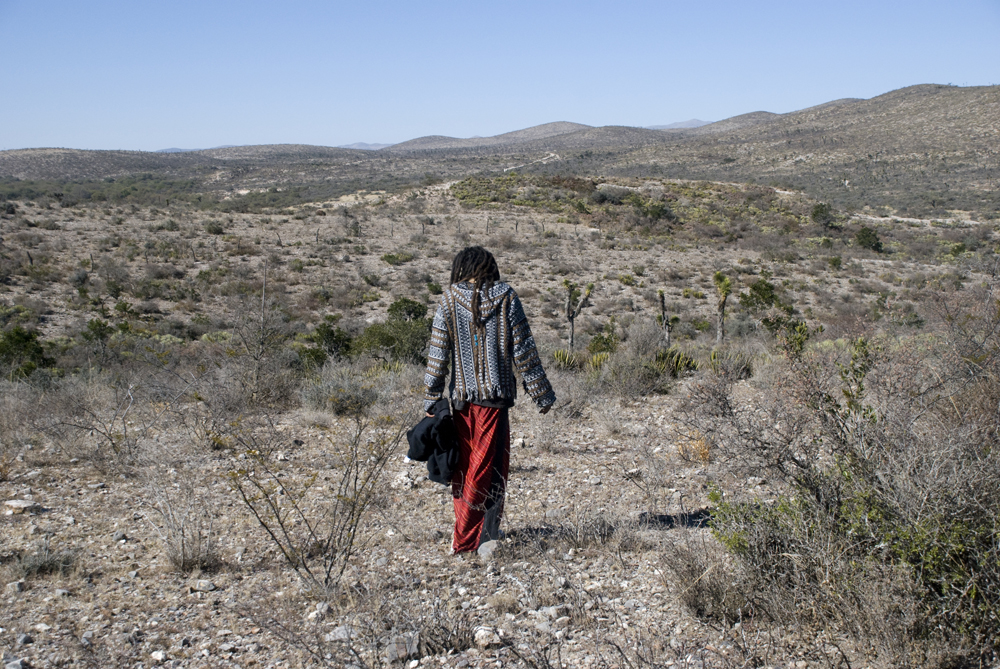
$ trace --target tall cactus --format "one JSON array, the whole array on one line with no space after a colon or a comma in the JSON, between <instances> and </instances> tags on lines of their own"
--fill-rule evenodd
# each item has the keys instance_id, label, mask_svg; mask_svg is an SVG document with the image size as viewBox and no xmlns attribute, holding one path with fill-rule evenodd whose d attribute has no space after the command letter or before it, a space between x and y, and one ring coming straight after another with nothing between
<instances>
[{"instance_id":1,"label":"tall cactus","mask_svg":"<svg viewBox=\"0 0 1000 669\"><path fill-rule=\"evenodd\" d=\"M566 311L566 316L570 326L569 349L573 351L575 339L575 320L584 308L589 305L589 300L595 284L589 283L582 292L578 285L566 279L563 284L567 290Z\"/></svg>"},{"instance_id":2,"label":"tall cactus","mask_svg":"<svg viewBox=\"0 0 1000 669\"><path fill-rule=\"evenodd\" d=\"M670 349L672 342L672 332L673 328L680 320L678 316L667 316L667 309L665 301L665 293L662 289L658 289L657 293L659 301L660 313L656 320L663 330L664 336L664 349Z\"/></svg>"},{"instance_id":3,"label":"tall cactus","mask_svg":"<svg viewBox=\"0 0 1000 669\"><path fill-rule=\"evenodd\" d=\"M719 270L714 274L713 280L717 290L718 301L717 302L717 331L716 344L720 346L724 337L725 313L726 302L732 290L732 281Z\"/></svg>"}]
</instances>

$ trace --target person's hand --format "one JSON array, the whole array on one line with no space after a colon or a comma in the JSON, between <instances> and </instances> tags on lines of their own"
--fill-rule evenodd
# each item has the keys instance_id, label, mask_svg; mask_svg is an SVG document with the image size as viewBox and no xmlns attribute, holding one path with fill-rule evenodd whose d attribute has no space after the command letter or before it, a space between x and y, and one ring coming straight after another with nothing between
<instances>
[{"instance_id":1,"label":"person's hand","mask_svg":"<svg viewBox=\"0 0 1000 669\"><path fill-rule=\"evenodd\" d=\"M551 408L552 405L548 405L544 407L542 407L539 411L539 413L543 415L548 413Z\"/></svg>"},{"instance_id":2,"label":"person's hand","mask_svg":"<svg viewBox=\"0 0 1000 669\"><path fill-rule=\"evenodd\" d=\"M428 412L424 415L426 415L426 417L434 417L435 415L435 414Z\"/></svg>"}]
</instances>

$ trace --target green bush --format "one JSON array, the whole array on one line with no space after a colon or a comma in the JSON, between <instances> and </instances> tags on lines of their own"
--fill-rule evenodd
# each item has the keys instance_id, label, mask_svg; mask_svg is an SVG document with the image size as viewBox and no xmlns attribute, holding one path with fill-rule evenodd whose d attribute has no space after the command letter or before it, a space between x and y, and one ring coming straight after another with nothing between
<instances>
[{"instance_id":1,"label":"green bush","mask_svg":"<svg viewBox=\"0 0 1000 669\"><path fill-rule=\"evenodd\" d=\"M352 344L352 351L399 362L426 363L425 353L430 336L431 320L425 317L427 307L407 298L401 298L393 303L388 310L389 317L387 322L370 325Z\"/></svg>"},{"instance_id":2,"label":"green bush","mask_svg":"<svg viewBox=\"0 0 1000 669\"><path fill-rule=\"evenodd\" d=\"M349 353L352 339L347 332L336 325L338 318L331 316L327 316L322 323L318 324L311 335L312 340L330 356L336 359L344 357Z\"/></svg>"},{"instance_id":3,"label":"green bush","mask_svg":"<svg viewBox=\"0 0 1000 669\"><path fill-rule=\"evenodd\" d=\"M381 259L388 264L393 266L397 266L413 260L414 258L414 254L407 252L399 252L397 253L392 253L384 254Z\"/></svg>"},{"instance_id":4,"label":"green bush","mask_svg":"<svg viewBox=\"0 0 1000 669\"><path fill-rule=\"evenodd\" d=\"M818 203L812 208L811 215L811 219L816 223L825 227L826 227L832 224L834 220L834 214L829 204L823 203Z\"/></svg>"},{"instance_id":5,"label":"green bush","mask_svg":"<svg viewBox=\"0 0 1000 669\"><path fill-rule=\"evenodd\" d=\"M55 362L47 357L36 331L29 331L20 326L16 326L0 334L0 367L6 377L10 380L27 377L38 368L52 366Z\"/></svg>"},{"instance_id":6,"label":"green bush","mask_svg":"<svg viewBox=\"0 0 1000 669\"><path fill-rule=\"evenodd\" d=\"M423 319L427 316L428 306L407 298L400 298L394 302L388 309L388 315L390 320L396 320L413 321Z\"/></svg>"},{"instance_id":7,"label":"green bush","mask_svg":"<svg viewBox=\"0 0 1000 669\"><path fill-rule=\"evenodd\" d=\"M876 231L866 226L862 226L855 235L855 241L859 246L873 251L880 254L883 250L883 245Z\"/></svg>"},{"instance_id":8,"label":"green bush","mask_svg":"<svg viewBox=\"0 0 1000 669\"><path fill-rule=\"evenodd\" d=\"M592 355L602 353L613 353L617 350L620 339L616 331L616 326L614 320L606 325L603 331L594 335L588 344L587 351Z\"/></svg>"}]
</instances>

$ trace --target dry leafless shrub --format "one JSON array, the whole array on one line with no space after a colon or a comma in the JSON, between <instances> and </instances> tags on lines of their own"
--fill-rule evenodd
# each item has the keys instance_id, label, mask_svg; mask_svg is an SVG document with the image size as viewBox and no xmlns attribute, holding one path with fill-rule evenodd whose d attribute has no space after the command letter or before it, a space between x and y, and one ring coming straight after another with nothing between
<instances>
[{"instance_id":1,"label":"dry leafless shrub","mask_svg":"<svg viewBox=\"0 0 1000 669\"><path fill-rule=\"evenodd\" d=\"M271 424L235 426L229 436L243 459L240 467L229 472L229 481L238 497L306 587L316 596L325 599L337 594L350 559L361 550L369 538L366 523L382 492L381 480L388 460L397 451L412 420L412 412L393 411L387 403L368 411L358 412L343 421L340 430L329 434L328 467L322 475L314 469L301 470L280 459L273 445L281 439Z\"/></svg>"},{"instance_id":2,"label":"dry leafless shrub","mask_svg":"<svg viewBox=\"0 0 1000 669\"><path fill-rule=\"evenodd\" d=\"M25 448L34 441L37 434L35 426L39 390L26 383L5 382L0 382L0 481L6 480L10 473L18 456L22 454Z\"/></svg>"},{"instance_id":3,"label":"dry leafless shrub","mask_svg":"<svg viewBox=\"0 0 1000 669\"><path fill-rule=\"evenodd\" d=\"M161 468L152 468L146 472L145 498L152 510L145 517L161 540L166 557L175 568L185 573L195 570L209 570L217 567L220 561L217 532L214 523L216 512L207 493L207 486L199 484L195 467L186 467L184 472L165 466Z\"/></svg>"}]
</instances>

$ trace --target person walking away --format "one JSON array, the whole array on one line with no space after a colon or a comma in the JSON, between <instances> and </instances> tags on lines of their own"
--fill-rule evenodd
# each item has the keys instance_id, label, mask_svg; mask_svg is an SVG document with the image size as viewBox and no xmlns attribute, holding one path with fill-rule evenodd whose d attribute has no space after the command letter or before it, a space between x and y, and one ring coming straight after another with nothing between
<instances>
[{"instance_id":1,"label":"person walking away","mask_svg":"<svg viewBox=\"0 0 1000 669\"><path fill-rule=\"evenodd\" d=\"M478 245L461 250L453 260L449 286L444 289L433 322L425 379L425 413L442 397L449 368L451 373L448 389L452 403L459 453L458 464L451 481L455 516L452 551L456 554L477 550L482 543L498 539L509 469L510 435L508 411L517 396L516 371L526 392L545 415L557 399L540 361L526 316L516 292L501 280L496 260L490 252Z\"/></svg>"}]
</instances>

